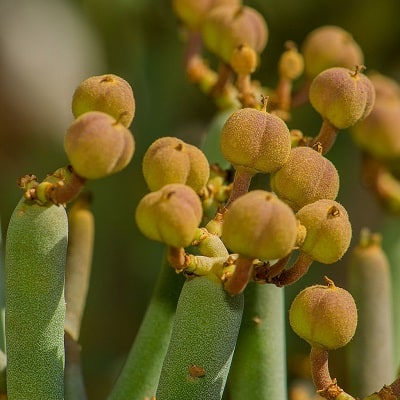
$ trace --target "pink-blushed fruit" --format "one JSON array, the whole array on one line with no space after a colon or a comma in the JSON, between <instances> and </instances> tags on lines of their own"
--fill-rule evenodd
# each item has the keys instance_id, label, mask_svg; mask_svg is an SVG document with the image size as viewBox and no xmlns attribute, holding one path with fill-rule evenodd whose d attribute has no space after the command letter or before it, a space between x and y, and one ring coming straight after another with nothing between
<instances>
[{"instance_id":1,"label":"pink-blushed fruit","mask_svg":"<svg viewBox=\"0 0 400 400\"><path fill-rule=\"evenodd\" d=\"M112 174L120 171L128 165L134 153L135 147L135 142L132 134L129 129L117 121L110 115L99 111L90 111L82 115L72 122L67 131L64 140L64 148L71 164L75 172L80 176L87 179L96 179L108 176Z\"/></svg>"},{"instance_id":2,"label":"pink-blushed fruit","mask_svg":"<svg viewBox=\"0 0 400 400\"><path fill-rule=\"evenodd\" d=\"M150 239L161 242L174 247L186 247L191 243L202 218L202 206L199 198L192 188L183 184L168 184L161 189L150 193L144 196L140 201L137 207L135 216L138 227L143 234Z\"/></svg>"},{"instance_id":3,"label":"pink-blushed fruit","mask_svg":"<svg viewBox=\"0 0 400 400\"><path fill-rule=\"evenodd\" d=\"M189 28L193 30L199 30L208 14L213 8L223 5L228 5L239 6L242 2L239 0L173 0L172 4L174 12L183 23Z\"/></svg>"},{"instance_id":4,"label":"pink-blushed fruit","mask_svg":"<svg viewBox=\"0 0 400 400\"><path fill-rule=\"evenodd\" d=\"M264 17L257 11L253 8L248 6L238 6L226 5L217 7L210 11L203 24L202 31L202 36L206 47L227 63L229 63L233 52L239 45L246 45L250 47L260 54L265 47L268 39L268 28Z\"/></svg>"},{"instance_id":5,"label":"pink-blushed fruit","mask_svg":"<svg viewBox=\"0 0 400 400\"><path fill-rule=\"evenodd\" d=\"M332 25L326 25L315 29L307 35L302 45L301 51L304 57L305 69L305 73L309 78L313 78L326 69L334 67L345 67L351 69L358 65L362 65L364 61L363 53L360 47L349 32L340 27Z\"/></svg>"},{"instance_id":6,"label":"pink-blushed fruit","mask_svg":"<svg viewBox=\"0 0 400 400\"><path fill-rule=\"evenodd\" d=\"M310 86L309 97L311 103L315 110L325 119L338 129L345 129L354 125L368 116L374 106L375 98L375 91L371 82L367 76L360 72L358 68L354 71L341 67L333 67L322 72L314 78Z\"/></svg>"}]
</instances>

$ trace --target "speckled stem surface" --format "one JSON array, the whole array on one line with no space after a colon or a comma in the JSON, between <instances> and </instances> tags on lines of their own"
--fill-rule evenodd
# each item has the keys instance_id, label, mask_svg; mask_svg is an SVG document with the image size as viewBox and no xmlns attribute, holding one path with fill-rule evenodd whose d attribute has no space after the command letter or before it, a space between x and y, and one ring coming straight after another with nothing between
<instances>
[{"instance_id":1,"label":"speckled stem surface","mask_svg":"<svg viewBox=\"0 0 400 400\"><path fill-rule=\"evenodd\" d=\"M224 291L222 284L217 278L204 276L189 279L185 282L178 303L171 340L161 373L160 381L156 396L157 400L216 400L221 399L226 382L232 359L241 322L243 307L243 293L232 297Z\"/></svg>"},{"instance_id":2,"label":"speckled stem surface","mask_svg":"<svg viewBox=\"0 0 400 400\"><path fill-rule=\"evenodd\" d=\"M61 206L40 206L35 203L21 199L11 217L7 234L5 259L6 273L6 332L8 364L7 369L7 378L8 400L20 400L24 399L35 400L58 400L64 398L64 324L65 312L64 289L64 278L68 233L66 210Z\"/></svg>"}]
</instances>

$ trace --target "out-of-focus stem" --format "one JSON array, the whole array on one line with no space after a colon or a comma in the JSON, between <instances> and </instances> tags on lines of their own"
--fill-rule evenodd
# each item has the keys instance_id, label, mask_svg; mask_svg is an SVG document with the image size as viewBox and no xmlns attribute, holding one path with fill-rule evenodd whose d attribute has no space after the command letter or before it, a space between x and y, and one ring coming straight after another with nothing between
<instances>
[{"instance_id":1,"label":"out-of-focus stem","mask_svg":"<svg viewBox=\"0 0 400 400\"><path fill-rule=\"evenodd\" d=\"M391 215L386 217L382 230L382 233L385 240L382 244L384 250L387 255L391 269L391 285L393 313L393 358L396 364L396 368L399 372L400 366L400 262L399 264L400 256L400 243L399 220Z\"/></svg>"},{"instance_id":2,"label":"out-of-focus stem","mask_svg":"<svg viewBox=\"0 0 400 400\"><path fill-rule=\"evenodd\" d=\"M155 395L162 365L169 343L175 314L176 306L182 284L182 280L168 264L164 255L164 257L158 279L145 315L130 351L122 371L108 399L113 400L141 399L150 398Z\"/></svg>"},{"instance_id":3,"label":"out-of-focus stem","mask_svg":"<svg viewBox=\"0 0 400 400\"><path fill-rule=\"evenodd\" d=\"M1 227L1 220L0 223L0 350L6 352L5 329L5 296L6 298L5 291L5 275L4 256L3 237L3 233Z\"/></svg>"},{"instance_id":4,"label":"out-of-focus stem","mask_svg":"<svg viewBox=\"0 0 400 400\"><path fill-rule=\"evenodd\" d=\"M94 240L94 218L92 213L89 208L89 201L86 196L78 199L72 206L68 213L69 231L69 240L67 254L65 295L66 303L66 311L65 330L70 334L73 339L77 341L79 337L82 318L84 311L90 278Z\"/></svg>"},{"instance_id":5,"label":"out-of-focus stem","mask_svg":"<svg viewBox=\"0 0 400 400\"><path fill-rule=\"evenodd\" d=\"M235 351L229 379L230 397L233 400L257 399L262 400L287 399L286 378L285 329L284 310L284 289L275 286L250 283L244 292L245 300L245 305L243 319L239 334L238 342Z\"/></svg>"},{"instance_id":6,"label":"out-of-focus stem","mask_svg":"<svg viewBox=\"0 0 400 400\"><path fill-rule=\"evenodd\" d=\"M86 195L78 198L69 211L68 215L69 229L69 240L67 253L65 295L66 303L65 338L66 366L65 367L65 400L82 400L86 398L81 367L81 358L80 356L81 348L78 342L80 333L80 329L86 301L87 294L89 286L94 240L94 218L92 213L89 208L89 200Z\"/></svg>"},{"instance_id":7,"label":"out-of-focus stem","mask_svg":"<svg viewBox=\"0 0 400 400\"><path fill-rule=\"evenodd\" d=\"M358 313L357 329L354 337L348 346L348 364L350 377L349 382L351 392L360 397L365 396L394 379L393 346L393 324L392 301L390 267L386 256L381 247L381 235L373 234L364 229L361 233L359 245L352 250L348 272L349 289L352 294L357 305Z\"/></svg>"}]
</instances>

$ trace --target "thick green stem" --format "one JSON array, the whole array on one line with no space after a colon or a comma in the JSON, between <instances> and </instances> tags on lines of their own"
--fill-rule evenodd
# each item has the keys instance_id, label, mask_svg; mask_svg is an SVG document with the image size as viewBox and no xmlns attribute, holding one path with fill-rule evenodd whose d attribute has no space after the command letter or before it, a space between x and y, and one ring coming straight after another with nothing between
<instances>
[{"instance_id":1,"label":"thick green stem","mask_svg":"<svg viewBox=\"0 0 400 400\"><path fill-rule=\"evenodd\" d=\"M6 353L5 332L5 273L4 258L3 235L1 228L0 229L0 350Z\"/></svg>"},{"instance_id":2,"label":"thick green stem","mask_svg":"<svg viewBox=\"0 0 400 400\"><path fill-rule=\"evenodd\" d=\"M165 359L156 396L157 400L194 400L221 399L230 367L243 312L243 295L230 296L224 291L222 283L215 276L205 276L188 279L184 284L179 300L170 344Z\"/></svg>"},{"instance_id":3,"label":"thick green stem","mask_svg":"<svg viewBox=\"0 0 400 400\"><path fill-rule=\"evenodd\" d=\"M349 290L352 294L357 305L358 313L357 329L354 337L347 347L350 379L349 378L350 392L357 396L362 397L367 395L393 380L395 375L393 357L393 321L390 268L388 260L380 245L380 238L377 234L373 235L364 230L361 235L360 244L352 250L348 272Z\"/></svg>"},{"instance_id":4,"label":"thick green stem","mask_svg":"<svg viewBox=\"0 0 400 400\"><path fill-rule=\"evenodd\" d=\"M165 256L157 283L143 321L131 349L122 371L108 400L142 400L146 398L150 398L155 395L156 390L163 361L169 344L176 307L182 285L182 280L167 263Z\"/></svg>"},{"instance_id":5,"label":"thick green stem","mask_svg":"<svg viewBox=\"0 0 400 400\"><path fill-rule=\"evenodd\" d=\"M383 229L383 235L385 240L382 245L387 255L391 269L391 283L392 295L393 315L394 335L393 342L394 344L393 355L396 365L397 370L400 370L400 261L400 243L399 220L398 218L391 216L385 219Z\"/></svg>"},{"instance_id":6,"label":"thick green stem","mask_svg":"<svg viewBox=\"0 0 400 400\"><path fill-rule=\"evenodd\" d=\"M64 319L65 315L64 280L68 232L67 216L63 206L41 206L33 202L21 199L10 219L7 235L5 260L6 272L6 332L8 364L7 369L7 388L9 400L19 400L23 399L38 400L48 399L57 400L64 400Z\"/></svg>"},{"instance_id":7,"label":"thick green stem","mask_svg":"<svg viewBox=\"0 0 400 400\"><path fill-rule=\"evenodd\" d=\"M286 373L285 332L284 309L284 289L268 284L264 285L260 284L250 283L244 292L245 304L243 319L235 352L229 379L230 396L231 400L241 400L256 399L260 400L281 399L287 399Z\"/></svg>"}]
</instances>

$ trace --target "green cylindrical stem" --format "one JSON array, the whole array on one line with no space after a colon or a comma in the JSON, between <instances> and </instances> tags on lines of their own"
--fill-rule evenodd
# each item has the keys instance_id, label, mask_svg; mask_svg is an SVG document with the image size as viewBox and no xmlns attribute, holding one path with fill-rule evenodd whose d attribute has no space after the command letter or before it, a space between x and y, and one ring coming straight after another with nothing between
<instances>
[{"instance_id":1,"label":"green cylindrical stem","mask_svg":"<svg viewBox=\"0 0 400 400\"><path fill-rule=\"evenodd\" d=\"M244 292L245 302L243 320L234 356L229 379L230 396L231 400L240 400L255 399L262 400L287 399L286 373L285 331L284 310L284 289L271 285L265 285L250 283Z\"/></svg>"},{"instance_id":2,"label":"green cylindrical stem","mask_svg":"<svg viewBox=\"0 0 400 400\"><path fill-rule=\"evenodd\" d=\"M355 336L348 346L349 371L350 375L349 384L351 393L360 397L365 396L377 390L384 385L392 381L395 376L393 358L393 336L391 282L389 264L386 256L382 250L376 235L367 238L366 232L360 243L352 252L348 272L349 291L353 294L358 310L358 322Z\"/></svg>"},{"instance_id":3,"label":"green cylindrical stem","mask_svg":"<svg viewBox=\"0 0 400 400\"><path fill-rule=\"evenodd\" d=\"M156 396L157 400L198 400L221 399L223 393L231 363L243 312L243 295L230 296L224 291L222 283L216 278L211 276L189 278L184 285L179 300L169 348L163 366Z\"/></svg>"},{"instance_id":4,"label":"green cylindrical stem","mask_svg":"<svg viewBox=\"0 0 400 400\"><path fill-rule=\"evenodd\" d=\"M383 230L383 233L385 240L382 245L388 258L391 269L391 280L393 312L394 336L394 345L393 356L396 363L396 369L400 371L400 262L399 264L400 256L400 239L399 222L398 218L390 217L386 218Z\"/></svg>"},{"instance_id":5,"label":"green cylindrical stem","mask_svg":"<svg viewBox=\"0 0 400 400\"><path fill-rule=\"evenodd\" d=\"M159 277L143 321L128 356L123 369L108 400L142 400L146 398L151 398L155 395L162 365L168 347L171 334L176 307L182 285L182 280L168 264L164 258Z\"/></svg>"},{"instance_id":6,"label":"green cylindrical stem","mask_svg":"<svg viewBox=\"0 0 400 400\"><path fill-rule=\"evenodd\" d=\"M65 316L64 283L68 228L66 212L62 206L44 206L22 199L12 214L7 234L5 259L6 273L6 332L8 364L7 369L7 387L9 400L19 400L24 399L37 400L50 399L55 400L64 398L64 320Z\"/></svg>"}]
</instances>

